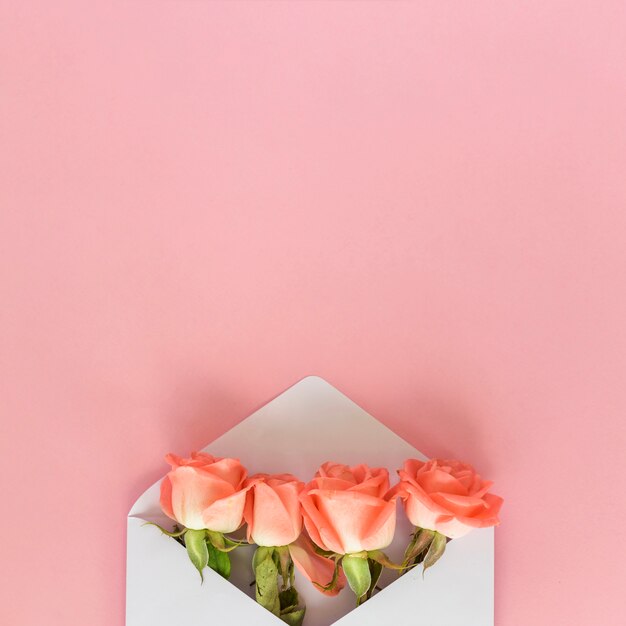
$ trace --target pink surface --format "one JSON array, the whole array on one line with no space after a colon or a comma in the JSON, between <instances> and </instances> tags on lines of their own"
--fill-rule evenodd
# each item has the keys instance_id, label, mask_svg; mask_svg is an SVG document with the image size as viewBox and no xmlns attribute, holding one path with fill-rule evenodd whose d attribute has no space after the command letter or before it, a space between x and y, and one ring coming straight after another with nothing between
<instances>
[{"instance_id":1,"label":"pink surface","mask_svg":"<svg viewBox=\"0 0 626 626\"><path fill-rule=\"evenodd\" d=\"M125 515L135 498L167 469L161 455L199 448L306 374L319 373L429 455L455 456L472 461L507 499L497 537L497 625L618 625L624 620L625 541L626 295L626 4L622 2L441 2L389 3L35 2L2 0L0 4L0 334L2 501L0 623L12 626L122 626L124 619Z\"/></svg>"}]
</instances>

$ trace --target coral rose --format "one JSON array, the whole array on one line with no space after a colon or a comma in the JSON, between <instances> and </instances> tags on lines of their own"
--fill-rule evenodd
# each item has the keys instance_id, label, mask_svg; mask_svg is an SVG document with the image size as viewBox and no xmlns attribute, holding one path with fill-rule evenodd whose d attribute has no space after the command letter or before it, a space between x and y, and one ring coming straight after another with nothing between
<instances>
[{"instance_id":1,"label":"coral rose","mask_svg":"<svg viewBox=\"0 0 626 626\"><path fill-rule=\"evenodd\" d=\"M403 469L398 471L401 481L392 491L403 499L407 516L414 526L435 531L453 539L463 536L474 528L488 527L500 524L498 515L503 499L488 492L493 483L483 480L470 465L454 460L433 459L426 462L412 459L405 461Z\"/></svg>"},{"instance_id":2,"label":"coral rose","mask_svg":"<svg viewBox=\"0 0 626 626\"><path fill-rule=\"evenodd\" d=\"M320 468L311 482L306 485L300 496L305 526L313 542L323 549L340 554L349 554L385 548L391 543L394 535L396 522L396 501L384 499L389 487L389 474L385 468L370 468L363 464L352 467L335 463L327 462Z\"/></svg>"},{"instance_id":3,"label":"coral rose","mask_svg":"<svg viewBox=\"0 0 626 626\"><path fill-rule=\"evenodd\" d=\"M303 522L299 499L299 495L305 484L290 474L271 475L263 474L257 474L249 479L246 484L252 484L247 496L244 518L248 525L247 532L249 542L253 542L260 546L272 547L288 545L296 540L301 534Z\"/></svg>"},{"instance_id":4,"label":"coral rose","mask_svg":"<svg viewBox=\"0 0 626 626\"><path fill-rule=\"evenodd\" d=\"M164 513L186 528L196 530L207 529L223 533L233 532L242 525L246 494L250 486L243 487L248 472L237 459L227 458L217 458L205 453L192 453L191 458L182 458L172 454L166 456L167 461L173 467L161 483L160 503Z\"/></svg>"}]
</instances>

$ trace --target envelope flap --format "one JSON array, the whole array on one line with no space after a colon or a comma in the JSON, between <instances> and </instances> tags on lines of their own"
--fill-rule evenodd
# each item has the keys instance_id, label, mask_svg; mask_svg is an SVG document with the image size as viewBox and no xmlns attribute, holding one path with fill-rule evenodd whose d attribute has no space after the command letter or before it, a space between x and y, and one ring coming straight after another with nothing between
<instances>
[{"instance_id":1,"label":"envelope flap","mask_svg":"<svg viewBox=\"0 0 626 626\"><path fill-rule=\"evenodd\" d=\"M410 456L426 459L421 453L320 377L309 376L294 385L204 448L206 452L219 456L239 457L252 473L260 472L277 473L288 471L307 481L322 463L328 460L340 461L348 464L367 463L371 465L388 467L392 470ZM163 517L159 504L159 481L140 496L128 515L154 519Z\"/></svg>"}]
</instances>

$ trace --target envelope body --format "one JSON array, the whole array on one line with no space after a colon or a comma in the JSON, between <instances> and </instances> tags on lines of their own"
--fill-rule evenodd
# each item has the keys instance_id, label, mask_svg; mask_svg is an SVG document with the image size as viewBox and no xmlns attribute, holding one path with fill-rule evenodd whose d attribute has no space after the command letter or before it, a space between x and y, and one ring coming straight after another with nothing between
<instances>
[{"instance_id":1,"label":"envelope body","mask_svg":"<svg viewBox=\"0 0 626 626\"><path fill-rule=\"evenodd\" d=\"M408 458L425 458L422 454L321 378L311 376L299 382L213 442L204 450L216 456L240 458L250 472L293 473L306 483L324 461L388 467L393 485L396 470ZM127 626L279 626L283 622L255 603L251 560L253 547L238 548L232 555L233 571L230 582L207 568L203 584L181 545L144 522L152 521L169 528L174 523L160 511L158 482L141 495L129 513L127 542ZM388 626L493 626L494 553L492 529L481 529L448 544L444 557L423 578L419 567L400 578L387 571L382 582L386 587L357 609L349 588L334 598L321 595L308 581L296 574L296 585L307 606L305 626ZM396 535L392 544L385 552L398 561L413 529L399 509Z\"/></svg>"}]
</instances>

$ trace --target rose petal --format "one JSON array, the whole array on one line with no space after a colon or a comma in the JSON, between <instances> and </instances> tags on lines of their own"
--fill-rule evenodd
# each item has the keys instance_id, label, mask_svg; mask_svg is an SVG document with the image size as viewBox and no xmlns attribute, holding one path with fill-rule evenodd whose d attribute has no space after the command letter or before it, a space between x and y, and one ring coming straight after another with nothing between
<instances>
[{"instance_id":1,"label":"rose petal","mask_svg":"<svg viewBox=\"0 0 626 626\"><path fill-rule=\"evenodd\" d=\"M302 518L299 509L295 512L298 516L294 519L277 492L280 487L273 488L264 482L259 482L254 487L254 497L252 517L254 521L250 534L254 542L260 546L280 546L289 544L301 534ZM295 491L295 499L297 504L297 495Z\"/></svg>"},{"instance_id":2,"label":"rose petal","mask_svg":"<svg viewBox=\"0 0 626 626\"><path fill-rule=\"evenodd\" d=\"M188 528L199 530L205 528L203 520L203 511L216 500L228 496L233 493L233 486L209 474L199 471L195 468L187 466L182 466L172 471L168 475L171 482L171 508L175 519Z\"/></svg>"},{"instance_id":3,"label":"rose petal","mask_svg":"<svg viewBox=\"0 0 626 626\"><path fill-rule=\"evenodd\" d=\"M174 513L172 507L172 487L171 482L169 476L166 476L163 480L160 487L160 504L162 509L166 515L173 519L175 519Z\"/></svg>"},{"instance_id":4,"label":"rose petal","mask_svg":"<svg viewBox=\"0 0 626 626\"><path fill-rule=\"evenodd\" d=\"M233 532L239 528L243 522L243 514L246 501L247 493L251 486L250 485L227 497L217 500L204 510L202 515L203 527L216 532L227 533Z\"/></svg>"},{"instance_id":5,"label":"rose petal","mask_svg":"<svg viewBox=\"0 0 626 626\"><path fill-rule=\"evenodd\" d=\"M354 553L369 549L377 549L385 546L372 544L376 538L368 538L368 529L374 524L384 508L396 505L378 498L364 494L350 491L326 492L315 490L310 493L315 499L319 511L329 523L329 527L333 529L340 542L340 549L332 548L334 552L347 553ZM320 532L323 540L328 528L320 528Z\"/></svg>"},{"instance_id":6,"label":"rose petal","mask_svg":"<svg viewBox=\"0 0 626 626\"><path fill-rule=\"evenodd\" d=\"M314 495L310 495L305 489L300 495L303 517L305 526L312 540L322 549L342 553L343 547L337 534L329 521L319 509L317 499Z\"/></svg>"},{"instance_id":7,"label":"rose petal","mask_svg":"<svg viewBox=\"0 0 626 626\"><path fill-rule=\"evenodd\" d=\"M453 476L440 469L433 469L433 470L419 473L416 478L416 482L423 488L426 493L440 492L461 495L467 495L467 489Z\"/></svg>"},{"instance_id":8,"label":"rose petal","mask_svg":"<svg viewBox=\"0 0 626 626\"><path fill-rule=\"evenodd\" d=\"M320 588L328 585L332 580L335 568L334 562L316 553L310 539L303 533L297 540L289 545L289 552L296 567L307 579L316 584L316 589L326 595L333 596L337 595L346 584L345 574L340 570L336 587L331 590L324 590Z\"/></svg>"},{"instance_id":9,"label":"rose petal","mask_svg":"<svg viewBox=\"0 0 626 626\"><path fill-rule=\"evenodd\" d=\"M242 486L247 474L246 470L237 459L227 458L220 459L213 463L202 467L202 470L216 476L232 485L235 490Z\"/></svg>"}]
</instances>

